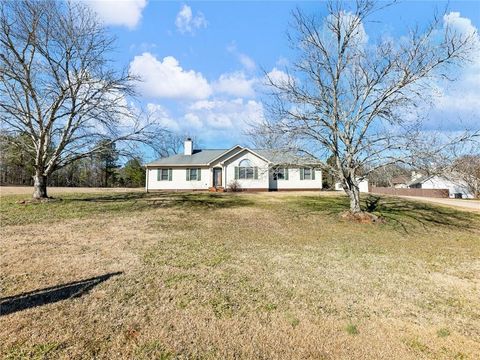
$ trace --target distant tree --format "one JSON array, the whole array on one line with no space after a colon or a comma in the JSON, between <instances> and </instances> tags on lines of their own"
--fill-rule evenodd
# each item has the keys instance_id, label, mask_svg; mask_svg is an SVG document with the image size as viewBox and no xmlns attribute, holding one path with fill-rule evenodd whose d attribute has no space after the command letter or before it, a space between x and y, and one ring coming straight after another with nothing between
<instances>
[{"instance_id":1,"label":"distant tree","mask_svg":"<svg viewBox=\"0 0 480 360\"><path fill-rule=\"evenodd\" d=\"M115 184L115 178L116 170L119 166L117 163L119 159L120 154L116 148L115 143L107 139L99 142L96 146L100 149L96 156L100 164L100 168L101 168L104 175L103 178L104 179L103 184L104 187L108 187Z\"/></svg>"},{"instance_id":2,"label":"distant tree","mask_svg":"<svg viewBox=\"0 0 480 360\"><path fill-rule=\"evenodd\" d=\"M322 188L327 189L332 189L335 187L335 183L336 181L334 173L329 172L328 169L323 173L322 174ZM333 167L335 163L335 158L332 154L327 158L326 163L327 165Z\"/></svg>"},{"instance_id":3,"label":"distant tree","mask_svg":"<svg viewBox=\"0 0 480 360\"><path fill-rule=\"evenodd\" d=\"M468 189L473 195L476 199L480 197L480 154L476 154L474 155L465 155L457 159L453 164L452 169L455 175L459 176L466 184Z\"/></svg>"},{"instance_id":4,"label":"distant tree","mask_svg":"<svg viewBox=\"0 0 480 360\"><path fill-rule=\"evenodd\" d=\"M411 173L404 167L399 164L391 164L379 167L369 173L368 177L369 183L373 184L377 186L392 187L394 185L392 181L395 177L402 176L407 176Z\"/></svg>"},{"instance_id":5,"label":"distant tree","mask_svg":"<svg viewBox=\"0 0 480 360\"><path fill-rule=\"evenodd\" d=\"M28 134L28 141L23 144L34 156L34 198L47 198L47 182L52 173L81 159L87 158L102 151L101 141L112 143L129 142L147 142L161 130L150 118L138 116L138 111L132 111L128 98L133 95L133 79L128 73L115 71L109 58L114 48L114 38L107 33L100 20L85 3L80 1L30 0L0 1L0 112L2 130L10 134ZM8 138L15 142L17 137Z\"/></svg>"},{"instance_id":6,"label":"distant tree","mask_svg":"<svg viewBox=\"0 0 480 360\"><path fill-rule=\"evenodd\" d=\"M166 132L161 138L157 138L153 139L153 142L149 144L154 151L157 156L161 158L181 153L183 150L184 142L186 138L191 138L194 146L198 146L200 141L197 137L194 137L186 135L182 135L177 133L171 132Z\"/></svg>"},{"instance_id":7,"label":"distant tree","mask_svg":"<svg viewBox=\"0 0 480 360\"><path fill-rule=\"evenodd\" d=\"M28 148L29 139L27 134L12 135L4 134L0 134L0 163L1 173L0 183L5 184L27 185L31 185L34 172L34 157L33 152Z\"/></svg>"},{"instance_id":8,"label":"distant tree","mask_svg":"<svg viewBox=\"0 0 480 360\"><path fill-rule=\"evenodd\" d=\"M385 36L368 42L363 26L375 12L390 4L371 0L359 0L354 2L331 1L326 3L327 15L321 18L296 10L293 15L293 32L289 34L289 39L298 56L285 70L286 75L280 78L266 74L267 82L271 89L271 102L267 104L268 118L254 130L258 133L273 139L272 133L284 139L281 143L310 154L322 157L327 154L332 154L335 160L333 165L325 164L325 169L339 180L350 199L350 212L355 213L361 212L358 175L366 175L378 167L404 160L408 156L407 151L412 149L411 137L413 127L404 117L425 97L434 77L447 77L451 67L464 62L471 56L478 34L460 34L436 19L422 31L417 27L397 41Z\"/></svg>"},{"instance_id":9,"label":"distant tree","mask_svg":"<svg viewBox=\"0 0 480 360\"><path fill-rule=\"evenodd\" d=\"M145 186L145 169L142 164L140 159L134 158L127 161L122 170L124 185L128 187L141 187Z\"/></svg>"}]
</instances>

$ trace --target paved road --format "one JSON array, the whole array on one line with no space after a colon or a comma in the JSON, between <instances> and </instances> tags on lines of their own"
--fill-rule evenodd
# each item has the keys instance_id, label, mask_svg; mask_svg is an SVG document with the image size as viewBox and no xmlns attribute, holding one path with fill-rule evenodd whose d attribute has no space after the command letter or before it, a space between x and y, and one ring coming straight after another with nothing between
<instances>
[{"instance_id":1,"label":"paved road","mask_svg":"<svg viewBox=\"0 0 480 360\"><path fill-rule=\"evenodd\" d=\"M439 198L423 197L405 196L401 196L401 197L410 199L415 200L429 202L448 206L478 212L480 212L480 200L465 200L461 199Z\"/></svg>"}]
</instances>

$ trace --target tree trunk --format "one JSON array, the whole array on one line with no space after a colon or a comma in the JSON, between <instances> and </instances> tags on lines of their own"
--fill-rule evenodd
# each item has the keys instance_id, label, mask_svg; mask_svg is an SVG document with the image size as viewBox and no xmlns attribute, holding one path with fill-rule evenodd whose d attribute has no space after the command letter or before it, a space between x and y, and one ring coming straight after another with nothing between
<instances>
[{"instance_id":1,"label":"tree trunk","mask_svg":"<svg viewBox=\"0 0 480 360\"><path fill-rule=\"evenodd\" d=\"M34 177L34 189L33 198L36 199L43 199L48 198L47 193L47 176L46 176L41 173L37 172Z\"/></svg>"},{"instance_id":2,"label":"tree trunk","mask_svg":"<svg viewBox=\"0 0 480 360\"><path fill-rule=\"evenodd\" d=\"M361 212L360 201L360 193L358 185L353 179L347 178L346 179L345 177L343 186L345 191L349 197L350 199L350 212L353 213L357 213Z\"/></svg>"},{"instance_id":3,"label":"tree trunk","mask_svg":"<svg viewBox=\"0 0 480 360\"><path fill-rule=\"evenodd\" d=\"M350 212L353 213L357 213L361 212L360 201L360 194L358 186L352 186L352 187L348 193L350 200Z\"/></svg>"}]
</instances>

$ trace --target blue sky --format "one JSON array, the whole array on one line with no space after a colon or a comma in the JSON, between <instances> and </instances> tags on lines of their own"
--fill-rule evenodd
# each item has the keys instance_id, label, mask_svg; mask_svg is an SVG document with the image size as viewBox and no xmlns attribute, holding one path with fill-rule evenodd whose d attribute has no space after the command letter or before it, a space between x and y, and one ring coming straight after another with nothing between
<instances>
[{"instance_id":1,"label":"blue sky","mask_svg":"<svg viewBox=\"0 0 480 360\"><path fill-rule=\"evenodd\" d=\"M292 56L285 34L288 28L291 12L296 7L320 14L325 14L325 3L320 1L296 2L283 1L191 2L132 0L86 0L118 38L117 51L114 55L117 66L130 69L146 80L138 87L141 101L164 125L175 131L197 137L203 146L211 148L229 147L236 143L247 143L243 133L247 122L257 122L263 115L261 80L264 71L280 71ZM448 130L457 130L464 125L479 127L474 116L480 112L480 59L463 69L456 85L438 84L443 95L427 122L429 128L442 128ZM364 24L369 39L386 34L395 38L404 35L408 26L426 24L437 9L441 14L448 3L439 1L405 1L380 13ZM467 29L480 27L480 1L449 1L447 11L456 25Z\"/></svg>"}]
</instances>

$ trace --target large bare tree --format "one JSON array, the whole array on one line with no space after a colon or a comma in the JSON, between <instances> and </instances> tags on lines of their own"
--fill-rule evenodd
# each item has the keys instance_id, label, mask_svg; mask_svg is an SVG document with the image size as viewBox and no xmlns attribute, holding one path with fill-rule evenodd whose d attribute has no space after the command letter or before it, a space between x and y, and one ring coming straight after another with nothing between
<instances>
[{"instance_id":1,"label":"large bare tree","mask_svg":"<svg viewBox=\"0 0 480 360\"><path fill-rule=\"evenodd\" d=\"M271 101L268 105L269 117L254 131L271 139L280 137L294 149L321 157L334 156L333 164L323 164L326 170L340 180L350 199L350 212L360 213L359 177L382 166L406 159L411 153L414 135L421 133L418 122L409 114L427 94L434 77L447 77L450 67L468 60L478 34L460 34L442 23L441 19L434 19L425 29L415 28L399 40L383 37L369 40L363 26L373 14L385 7L387 3L368 0L358 0L354 2L330 2L326 4L327 14L322 17L306 14L300 10L293 12L293 30L289 34L289 40L298 56L285 70L285 75L267 74L267 82L272 91Z\"/></svg>"},{"instance_id":2,"label":"large bare tree","mask_svg":"<svg viewBox=\"0 0 480 360\"><path fill-rule=\"evenodd\" d=\"M22 139L21 147L33 156L35 169L33 198L47 198L47 178L55 171L75 161L103 151L103 147L116 143L148 140L154 131L154 124L139 115L139 111L132 111L129 98L133 95L133 80L126 71L117 71L110 58L114 49L114 38L110 36L97 17L84 3L77 1L65 2L50 0L28 0L8 1L2 0L0 12L0 111L2 132L27 135L13 138Z\"/></svg>"}]
</instances>

